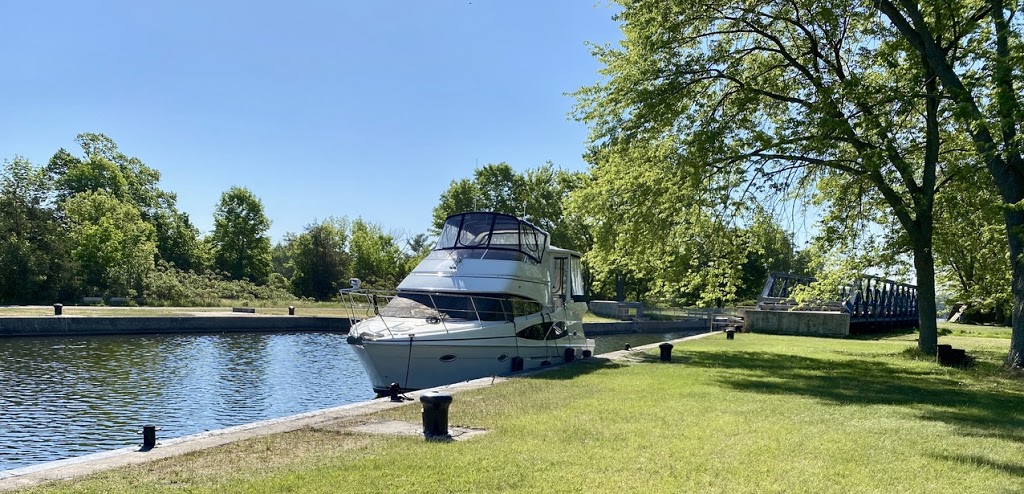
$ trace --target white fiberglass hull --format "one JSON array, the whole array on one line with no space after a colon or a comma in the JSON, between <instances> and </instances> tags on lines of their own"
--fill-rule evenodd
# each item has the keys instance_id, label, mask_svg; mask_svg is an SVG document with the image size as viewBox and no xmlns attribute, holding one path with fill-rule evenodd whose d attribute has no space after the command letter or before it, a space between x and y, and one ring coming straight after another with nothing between
<instances>
[{"instance_id":1,"label":"white fiberglass hull","mask_svg":"<svg viewBox=\"0 0 1024 494\"><path fill-rule=\"evenodd\" d=\"M368 339L359 337L355 327L350 340L351 346L365 369L374 390L379 393L387 392L392 383L398 383L402 390L422 389L489 376L509 374L518 370L529 370L544 366L565 363L566 349L571 348L574 358L582 358L584 351L593 352L595 342L574 334L554 340L533 340L514 336L514 327L511 322L474 329L467 329L446 333L404 335L398 334L384 338ZM502 332L508 336L499 336Z\"/></svg>"}]
</instances>

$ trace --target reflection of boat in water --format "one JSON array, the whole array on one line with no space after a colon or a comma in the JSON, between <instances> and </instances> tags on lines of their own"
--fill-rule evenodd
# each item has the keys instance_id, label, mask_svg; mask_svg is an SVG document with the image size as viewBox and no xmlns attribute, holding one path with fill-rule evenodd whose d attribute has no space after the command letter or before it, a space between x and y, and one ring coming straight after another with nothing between
<instances>
[{"instance_id":1,"label":"reflection of boat in water","mask_svg":"<svg viewBox=\"0 0 1024 494\"><path fill-rule=\"evenodd\" d=\"M398 286L397 293L385 294L360 291L342 291L351 306L365 310L368 317L354 324L347 338L366 370L375 391L385 393L394 382L403 390L420 389L565 362L592 354L595 342L584 337L581 315L588 309L583 300L580 254L550 246L547 232L513 216L487 212L472 212L448 216L434 250Z\"/></svg>"}]
</instances>

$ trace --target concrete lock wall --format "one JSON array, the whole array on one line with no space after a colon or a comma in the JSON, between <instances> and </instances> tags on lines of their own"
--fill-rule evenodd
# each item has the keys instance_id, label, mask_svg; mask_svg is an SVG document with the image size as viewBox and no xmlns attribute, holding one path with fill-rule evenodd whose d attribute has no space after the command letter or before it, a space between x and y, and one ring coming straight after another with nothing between
<instances>
[{"instance_id":1,"label":"concrete lock wall","mask_svg":"<svg viewBox=\"0 0 1024 494\"><path fill-rule=\"evenodd\" d=\"M20 317L0 317L0 336L109 335L177 333L278 331L348 331L350 321L346 318L322 317L269 316L224 317Z\"/></svg>"},{"instance_id":2,"label":"concrete lock wall","mask_svg":"<svg viewBox=\"0 0 1024 494\"><path fill-rule=\"evenodd\" d=\"M841 336L848 336L850 332L850 314L839 312L804 311L765 311L751 310L746 312L746 324L749 331L759 333L810 335Z\"/></svg>"}]
</instances>

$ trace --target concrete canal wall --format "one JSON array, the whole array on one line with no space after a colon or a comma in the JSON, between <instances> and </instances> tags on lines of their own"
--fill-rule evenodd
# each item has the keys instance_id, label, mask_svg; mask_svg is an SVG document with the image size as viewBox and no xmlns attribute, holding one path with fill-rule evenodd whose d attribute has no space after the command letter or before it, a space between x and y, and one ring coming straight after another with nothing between
<instances>
[{"instance_id":1,"label":"concrete canal wall","mask_svg":"<svg viewBox=\"0 0 1024 494\"><path fill-rule=\"evenodd\" d=\"M326 331L347 332L349 328L348 318L333 317L276 316L240 314L236 315L164 317L93 317L59 316L25 317L16 316L0 317L0 337L31 336L123 335L140 334L242 332L311 331Z\"/></svg>"},{"instance_id":2,"label":"concrete canal wall","mask_svg":"<svg viewBox=\"0 0 1024 494\"><path fill-rule=\"evenodd\" d=\"M850 317L849 313L810 311L781 311L754 310L746 312L746 326L750 332L761 333L803 335L840 336L848 336L850 332Z\"/></svg>"},{"instance_id":3,"label":"concrete canal wall","mask_svg":"<svg viewBox=\"0 0 1024 494\"><path fill-rule=\"evenodd\" d=\"M342 317L277 316L235 313L228 315L163 317L126 316L38 316L34 317L22 316L0 317L0 337L33 336L167 334L190 333L303 331L320 331L347 332L350 326L349 319ZM589 336L636 333L662 333L708 329L708 321L696 320L678 321L642 321L599 323L584 323L584 331Z\"/></svg>"}]
</instances>

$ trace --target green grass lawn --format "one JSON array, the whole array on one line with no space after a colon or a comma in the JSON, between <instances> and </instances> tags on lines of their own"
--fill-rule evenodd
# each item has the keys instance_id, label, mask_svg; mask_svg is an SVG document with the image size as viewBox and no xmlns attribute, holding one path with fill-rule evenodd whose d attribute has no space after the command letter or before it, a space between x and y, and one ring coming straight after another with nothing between
<instances>
[{"instance_id":1,"label":"green grass lawn","mask_svg":"<svg viewBox=\"0 0 1024 494\"><path fill-rule=\"evenodd\" d=\"M481 390L457 394L451 410L451 425L490 429L489 434L450 444L428 443L419 438L370 436L325 428L269 436L185 456L107 472L85 479L48 485L31 492L555 492L781 492L785 493L852 492L1024 492L1024 379L999 367L1008 342L991 338L942 337L942 341L966 348L980 359L975 369L942 368L915 352L912 337L851 340L740 334L731 342L721 334L675 346L673 363L659 363L653 351L626 362L586 362ZM420 420L416 404L382 413L374 419Z\"/></svg>"}]
</instances>

